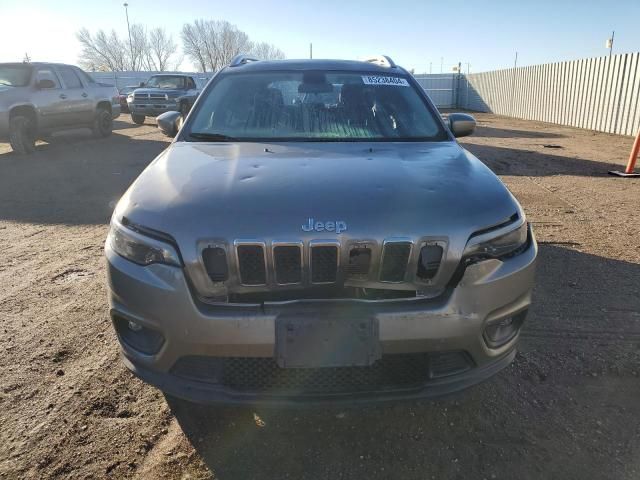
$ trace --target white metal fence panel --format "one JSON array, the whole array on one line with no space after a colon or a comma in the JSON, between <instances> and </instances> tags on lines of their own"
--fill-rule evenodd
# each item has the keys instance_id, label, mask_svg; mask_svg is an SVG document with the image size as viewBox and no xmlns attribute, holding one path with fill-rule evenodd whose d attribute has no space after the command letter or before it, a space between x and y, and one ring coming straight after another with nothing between
<instances>
[{"instance_id":1,"label":"white metal fence panel","mask_svg":"<svg viewBox=\"0 0 640 480\"><path fill-rule=\"evenodd\" d=\"M128 86L137 86L142 82L146 82L153 74L172 73L181 73L188 74L193 76L199 88L203 88L214 73L208 72L203 73L185 72L153 72L131 71L127 71L125 72L88 72L97 82L106 83L114 85L119 89Z\"/></svg>"},{"instance_id":2,"label":"white metal fence panel","mask_svg":"<svg viewBox=\"0 0 640 480\"><path fill-rule=\"evenodd\" d=\"M610 57L602 57L471 74L460 79L457 99L455 106L476 111L488 112L530 120L535 120L623 135L635 135L640 127L640 53L614 55Z\"/></svg>"},{"instance_id":3,"label":"white metal fence panel","mask_svg":"<svg viewBox=\"0 0 640 480\"><path fill-rule=\"evenodd\" d=\"M455 107L457 100L457 82L458 76L451 74L419 74L414 76L419 85L423 88L437 107L442 108L451 108Z\"/></svg>"}]
</instances>

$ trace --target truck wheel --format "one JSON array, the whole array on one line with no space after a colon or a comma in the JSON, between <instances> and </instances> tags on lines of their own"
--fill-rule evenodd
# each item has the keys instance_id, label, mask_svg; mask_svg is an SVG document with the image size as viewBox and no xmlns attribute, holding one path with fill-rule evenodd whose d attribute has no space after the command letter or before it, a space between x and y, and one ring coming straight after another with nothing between
<instances>
[{"instance_id":1,"label":"truck wheel","mask_svg":"<svg viewBox=\"0 0 640 480\"><path fill-rule=\"evenodd\" d=\"M32 120L29 117L18 115L11 119L9 136L10 144L14 152L21 155L31 153L35 150L36 135L35 126Z\"/></svg>"},{"instance_id":2,"label":"truck wheel","mask_svg":"<svg viewBox=\"0 0 640 480\"><path fill-rule=\"evenodd\" d=\"M140 115L134 114L132 112L131 117L132 121L137 124L140 125L144 124L145 120L145 116L144 115Z\"/></svg>"},{"instance_id":3,"label":"truck wheel","mask_svg":"<svg viewBox=\"0 0 640 480\"><path fill-rule=\"evenodd\" d=\"M190 108L187 102L182 102L180 105L180 112L184 120L187 116L190 110Z\"/></svg>"},{"instance_id":4,"label":"truck wheel","mask_svg":"<svg viewBox=\"0 0 640 480\"><path fill-rule=\"evenodd\" d=\"M98 108L92 129L94 137L107 137L111 135L113 127L113 121L111 113L107 110L103 108Z\"/></svg>"}]
</instances>

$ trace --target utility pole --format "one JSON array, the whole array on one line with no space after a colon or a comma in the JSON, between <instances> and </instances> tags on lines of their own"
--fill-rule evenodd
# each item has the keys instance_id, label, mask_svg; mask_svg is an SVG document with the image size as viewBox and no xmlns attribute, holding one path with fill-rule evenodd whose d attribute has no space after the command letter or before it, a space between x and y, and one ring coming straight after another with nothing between
<instances>
[{"instance_id":1,"label":"utility pole","mask_svg":"<svg viewBox=\"0 0 640 480\"><path fill-rule=\"evenodd\" d=\"M608 39L606 44L609 49L609 58L611 58L612 54L613 45L614 43L615 31L613 31L611 37Z\"/></svg>"},{"instance_id":2,"label":"utility pole","mask_svg":"<svg viewBox=\"0 0 640 480\"><path fill-rule=\"evenodd\" d=\"M310 57L308 58L313 59L313 46L311 42L309 45L309 53Z\"/></svg>"},{"instance_id":3,"label":"utility pole","mask_svg":"<svg viewBox=\"0 0 640 480\"><path fill-rule=\"evenodd\" d=\"M429 74L432 74L432 62L430 62L429 67Z\"/></svg>"},{"instance_id":4,"label":"utility pole","mask_svg":"<svg viewBox=\"0 0 640 480\"><path fill-rule=\"evenodd\" d=\"M131 34L129 21L128 12L128 3L125 2L123 5L125 8L128 32L129 40L130 47L131 65L132 70L136 71L134 60L134 59Z\"/></svg>"}]
</instances>

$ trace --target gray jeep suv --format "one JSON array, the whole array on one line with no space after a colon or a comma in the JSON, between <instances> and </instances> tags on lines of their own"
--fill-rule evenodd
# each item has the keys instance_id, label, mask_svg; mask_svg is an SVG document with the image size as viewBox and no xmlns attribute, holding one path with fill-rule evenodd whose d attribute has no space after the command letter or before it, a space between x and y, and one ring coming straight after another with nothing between
<instances>
[{"instance_id":1,"label":"gray jeep suv","mask_svg":"<svg viewBox=\"0 0 640 480\"><path fill-rule=\"evenodd\" d=\"M14 151L19 154L30 153L35 149L35 143L38 138L45 138L56 131L84 127L91 128L95 136L106 137L112 133L112 120L119 116L120 108L117 88L96 82L87 74L77 67L70 65L47 63L0 63L0 141L9 141Z\"/></svg>"},{"instance_id":2,"label":"gray jeep suv","mask_svg":"<svg viewBox=\"0 0 640 480\"><path fill-rule=\"evenodd\" d=\"M454 140L473 131L473 117L451 113L446 124L423 90L408 72L383 56L365 62L315 60L259 61L239 56L209 82L171 146L148 166L117 204L106 243L111 317L121 345L125 364L136 374L169 394L196 402L289 404L414 398L452 392L486 379L511 363L531 298L537 246L522 209L501 181L482 163Z\"/></svg>"}]
</instances>

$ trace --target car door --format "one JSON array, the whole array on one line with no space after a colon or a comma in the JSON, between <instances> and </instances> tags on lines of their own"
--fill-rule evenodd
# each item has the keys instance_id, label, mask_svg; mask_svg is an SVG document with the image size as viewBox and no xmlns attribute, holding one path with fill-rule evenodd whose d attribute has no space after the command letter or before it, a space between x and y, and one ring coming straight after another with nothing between
<instances>
[{"instance_id":1,"label":"car door","mask_svg":"<svg viewBox=\"0 0 640 480\"><path fill-rule=\"evenodd\" d=\"M107 100L110 102L114 99L106 97L106 88L95 82L95 80L88 74L80 68L73 66L72 68L81 80L83 85L83 93L88 94L82 97L85 99L86 105L83 105L83 109L89 110L90 121L92 119L95 113L95 107L100 101Z\"/></svg>"},{"instance_id":2,"label":"car door","mask_svg":"<svg viewBox=\"0 0 640 480\"><path fill-rule=\"evenodd\" d=\"M34 82L35 89L32 96L32 102L38 113L38 120L39 128L43 130L48 129L54 129L65 124L67 114L66 95L62 87L59 77L53 68L48 66L41 66L35 71ZM48 80L54 83L52 87L42 88L39 84L41 80Z\"/></svg>"},{"instance_id":3,"label":"car door","mask_svg":"<svg viewBox=\"0 0 640 480\"><path fill-rule=\"evenodd\" d=\"M64 85L64 92L66 96L67 108L67 126L83 126L91 124L93 120L93 100L91 99L77 73L69 66L64 65L56 67Z\"/></svg>"}]
</instances>

